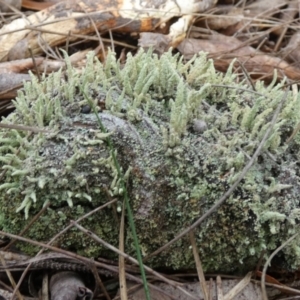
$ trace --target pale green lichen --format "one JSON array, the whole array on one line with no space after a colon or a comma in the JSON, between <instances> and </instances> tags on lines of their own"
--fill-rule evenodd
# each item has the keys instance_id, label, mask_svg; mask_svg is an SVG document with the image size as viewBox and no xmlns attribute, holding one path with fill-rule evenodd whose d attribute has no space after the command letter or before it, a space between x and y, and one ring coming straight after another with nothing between
<instances>
[{"instance_id":1,"label":"pale green lichen","mask_svg":"<svg viewBox=\"0 0 300 300\"><path fill-rule=\"evenodd\" d=\"M120 211L123 192L113 158L107 146L106 137L112 138L116 154L126 178L139 239L144 256L157 249L207 211L237 179L245 165L250 159L270 124L273 114L284 95L283 84L275 85L276 79L266 88L262 82L256 82L255 93L243 83L238 83L230 67L225 75L216 71L211 60L202 54L185 64L182 58L169 52L160 57L141 51L135 56L128 55L125 65L121 65L110 52L104 66L89 53L85 68L75 71L66 55L67 73L62 77L62 71L50 75L39 83L33 75L31 84L27 82L15 101L16 111L2 121L47 129L46 134L0 129L0 164L5 173L0 186L0 226L4 230L17 234L45 204L50 202L49 208L26 234L33 239L47 241L73 220L94 208L107 202L110 197L119 197L116 211ZM300 185L299 154L300 134L296 135L290 143L286 142L300 121L300 96L289 94L260 156L236 190L222 206L194 232L205 270L230 272L239 269L247 270L255 266L264 249L267 255L297 231L300 215L299 201ZM118 245L118 223L114 210L110 207L83 221L84 226L114 245ZM183 238L149 263L155 266L190 267L195 265L188 238ZM57 242L63 247L90 256L113 256L110 252L73 228ZM300 265L299 237L283 250L282 258L288 268L294 268ZM99 111L99 116L109 133L101 133L94 112L84 113L80 112L88 103L81 90L91 98ZM126 249L127 253L135 253L130 232L126 234ZM34 248L20 243L20 248L31 254ZM193 128L196 120L203 125L198 131ZM102 112L98 103L105 100L106 109Z\"/></svg>"}]
</instances>

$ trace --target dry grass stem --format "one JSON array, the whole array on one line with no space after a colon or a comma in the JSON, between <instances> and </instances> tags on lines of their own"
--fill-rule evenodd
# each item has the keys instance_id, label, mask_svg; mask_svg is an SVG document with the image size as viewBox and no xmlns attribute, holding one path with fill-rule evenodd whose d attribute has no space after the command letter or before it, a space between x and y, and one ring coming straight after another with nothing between
<instances>
[{"instance_id":1,"label":"dry grass stem","mask_svg":"<svg viewBox=\"0 0 300 300\"><path fill-rule=\"evenodd\" d=\"M126 300L128 299L127 294L127 288L125 270L125 260L124 256L119 255L119 271L120 269L119 278L119 288L121 300ZM122 212L120 225L119 236L119 250L124 253L124 230L125 224L124 226L125 214L125 203L123 202Z\"/></svg>"},{"instance_id":2,"label":"dry grass stem","mask_svg":"<svg viewBox=\"0 0 300 300\"><path fill-rule=\"evenodd\" d=\"M206 282L202 266L197 247L193 231L192 230L189 234L189 236L192 247L194 257L197 271L199 280L200 288L202 291L204 298L204 300L208 300L209 298L209 294L207 289Z\"/></svg>"},{"instance_id":3,"label":"dry grass stem","mask_svg":"<svg viewBox=\"0 0 300 300\"><path fill-rule=\"evenodd\" d=\"M265 281L266 273L267 269L271 262L271 261L276 254L292 241L299 233L297 233L292 236L285 242L272 253L266 262L263 269L261 280L261 286L263 298L263 300L268 300L268 298L265 285Z\"/></svg>"}]
</instances>

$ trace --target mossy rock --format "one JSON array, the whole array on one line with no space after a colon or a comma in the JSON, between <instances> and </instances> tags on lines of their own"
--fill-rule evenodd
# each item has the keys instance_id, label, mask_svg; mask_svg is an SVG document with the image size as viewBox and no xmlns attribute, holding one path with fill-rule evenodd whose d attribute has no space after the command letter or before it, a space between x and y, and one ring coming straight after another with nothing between
<instances>
[{"instance_id":1,"label":"mossy rock","mask_svg":"<svg viewBox=\"0 0 300 300\"><path fill-rule=\"evenodd\" d=\"M283 84L275 85L275 81L268 87L257 81L255 93L247 84L238 82L231 69L224 75L215 71L212 61L202 54L187 63L170 52L160 57L141 51L134 57L129 54L123 67L110 52L104 66L89 53L86 65L82 70L73 69L67 57L67 70L64 76L59 71L38 82L34 75L31 83L27 83L14 102L17 109L1 123L25 125L42 129L47 132L0 129L0 163L4 172L0 188L0 225L2 230L15 234L19 233L45 204L50 202L49 208L25 235L35 240L47 242L73 220L116 197L118 201L117 208L122 208L123 191L107 140L108 135L113 144L116 156L125 175L137 232L143 255L149 254L164 244L206 212L233 184L254 152L270 124L274 112L284 95ZM201 259L205 270L229 272L249 270L256 265L262 252L267 256L297 231L300 213L299 206L300 185L299 180L299 134L292 134L300 120L299 111L300 97L289 92L275 125L259 157L238 187L222 206L194 231ZM80 223L113 245L118 246L118 210L108 206ZM154 267L191 268L195 264L187 236L147 263ZM90 257L116 257L111 252L74 228L57 241L56 245ZM287 269L300 266L299 236L280 253ZM85 96L91 98L108 133L101 132L95 114ZM126 226L126 252L135 255L131 232ZM32 245L18 244L19 248L29 254L34 254L36 250Z\"/></svg>"}]
</instances>

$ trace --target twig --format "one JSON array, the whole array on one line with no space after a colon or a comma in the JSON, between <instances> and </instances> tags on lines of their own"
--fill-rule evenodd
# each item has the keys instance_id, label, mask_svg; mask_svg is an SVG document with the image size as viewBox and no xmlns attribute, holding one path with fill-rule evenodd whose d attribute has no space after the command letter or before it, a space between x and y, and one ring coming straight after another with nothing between
<instances>
[{"instance_id":1,"label":"twig","mask_svg":"<svg viewBox=\"0 0 300 300\"><path fill-rule=\"evenodd\" d=\"M103 41L100 34L98 29L93 19L87 12L83 9L85 13L89 19L94 28L94 29L99 41L99 44L101 47L104 59L105 62L106 60L106 55L104 46ZM112 50L114 50L113 48Z\"/></svg>"},{"instance_id":2,"label":"twig","mask_svg":"<svg viewBox=\"0 0 300 300\"><path fill-rule=\"evenodd\" d=\"M299 233L296 233L285 242L272 253L266 262L263 269L261 280L261 285L263 300L268 300L268 297L266 292L265 281L266 271L268 267L268 266L275 255L281 250L295 238Z\"/></svg>"},{"instance_id":3,"label":"twig","mask_svg":"<svg viewBox=\"0 0 300 300\"><path fill-rule=\"evenodd\" d=\"M44 129L40 129L42 128L28 126L15 124L10 124L0 123L0 128L14 129L18 130L34 132L35 133L43 132L44 133L51 133L51 131Z\"/></svg>"},{"instance_id":4,"label":"twig","mask_svg":"<svg viewBox=\"0 0 300 300\"><path fill-rule=\"evenodd\" d=\"M7 268L5 271L8 278L12 286L15 290L11 297L11 300L12 298L13 300L16 293L19 300L23 300L23 297L18 289L16 289L16 284L14 279L11 274L11 273ZM0 255L0 259L1 263L5 269L6 265L6 264L4 259L2 255Z\"/></svg>"},{"instance_id":5,"label":"twig","mask_svg":"<svg viewBox=\"0 0 300 300\"><path fill-rule=\"evenodd\" d=\"M239 64L247 80L249 85L252 87L253 91L257 92L256 91L256 89L252 79L251 78L249 74L244 66L244 64L247 62L242 63L241 61L237 59L237 61Z\"/></svg>"},{"instance_id":6,"label":"twig","mask_svg":"<svg viewBox=\"0 0 300 300\"><path fill-rule=\"evenodd\" d=\"M94 275L95 281L95 282L99 285L95 287L94 292L94 296L100 287L104 295L107 300L111 300L111 298L108 293L106 288L103 283L100 277L97 269L94 263L94 261L91 261L90 265L89 263L90 269Z\"/></svg>"},{"instance_id":7,"label":"twig","mask_svg":"<svg viewBox=\"0 0 300 300\"><path fill-rule=\"evenodd\" d=\"M115 45L114 47L115 43L113 39L112 31L110 30L108 30L110 39L111 41L111 45L112 49L111 47L112 52L115 52Z\"/></svg>"},{"instance_id":8,"label":"twig","mask_svg":"<svg viewBox=\"0 0 300 300\"><path fill-rule=\"evenodd\" d=\"M220 300L224 300L222 285L222 281L221 276L218 275L216 279L217 295L217 299Z\"/></svg>"},{"instance_id":9,"label":"twig","mask_svg":"<svg viewBox=\"0 0 300 300\"><path fill-rule=\"evenodd\" d=\"M202 291L204 300L209 300L208 296L208 292L206 284L206 282L202 266L199 255L194 235L194 232L190 232L189 234L190 238L191 246L192 244L193 253L196 265L198 276L199 280L200 288Z\"/></svg>"},{"instance_id":10,"label":"twig","mask_svg":"<svg viewBox=\"0 0 300 300\"><path fill-rule=\"evenodd\" d=\"M30 54L34 67L38 80L39 84L41 81L41 76L39 71L37 67L36 61L33 54L31 47L28 47L28 49L30 53Z\"/></svg>"},{"instance_id":11,"label":"twig","mask_svg":"<svg viewBox=\"0 0 300 300\"><path fill-rule=\"evenodd\" d=\"M263 259L266 252L265 248L264 250L261 251L260 257L255 269L254 278L255 279L257 275L257 273L259 270L262 264Z\"/></svg>"},{"instance_id":12,"label":"twig","mask_svg":"<svg viewBox=\"0 0 300 300\"><path fill-rule=\"evenodd\" d=\"M119 269L120 271L119 276L119 280L120 292L121 300L126 300L128 299L127 294L127 286L125 272L125 260L124 256L119 255ZM123 201L123 205L121 218L119 236L119 250L123 252L124 252L124 240L125 214L125 204Z\"/></svg>"}]
</instances>

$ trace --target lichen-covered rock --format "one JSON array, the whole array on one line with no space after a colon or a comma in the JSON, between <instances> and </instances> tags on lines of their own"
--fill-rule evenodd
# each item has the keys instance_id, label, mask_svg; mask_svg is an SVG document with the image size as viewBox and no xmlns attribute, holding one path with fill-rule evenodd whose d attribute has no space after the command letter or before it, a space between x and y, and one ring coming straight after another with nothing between
<instances>
[{"instance_id":1,"label":"lichen-covered rock","mask_svg":"<svg viewBox=\"0 0 300 300\"><path fill-rule=\"evenodd\" d=\"M0 162L3 171L0 187L0 225L3 230L18 234L45 204L51 202L50 207L25 235L37 240L47 241L73 220L114 197L119 199L118 206L122 207L122 190L114 162L106 140L108 135L112 140L117 158L125 175L142 254L147 255L164 244L202 215L228 190L252 155L270 124L274 112L283 97L282 85L265 87L258 81L255 92L244 83L238 83L230 68L225 75L216 72L211 61L202 54L186 64L177 56L167 53L160 58L150 53L139 52L135 57L129 55L125 65L121 66L110 52L104 66L90 54L85 68L80 71L73 69L66 58L68 67L64 77L60 72L51 75L40 83L33 77L32 83L26 83L24 92L20 92L15 102L16 111L1 122L19 124L46 129L47 133L0 129ZM294 131L300 121L300 97L296 94L289 93L271 134L256 162L229 199L195 231L200 254L205 270L230 272L255 266L263 250L269 254L297 231L300 214L299 205L300 186L299 177L299 135ZM84 220L81 224L107 241L117 246L119 229L116 210L110 207ZM147 263L153 266L168 266L176 268L194 267L194 261L188 238L184 238ZM73 228L56 243L62 247L89 256L112 256L111 252ZM300 263L299 237L283 249L282 257L288 268L298 267ZM82 91L91 98L108 133L101 132L96 117ZM129 228L126 233L126 253L135 253ZM32 254L35 248L31 245L19 244L20 249Z\"/></svg>"}]
</instances>

